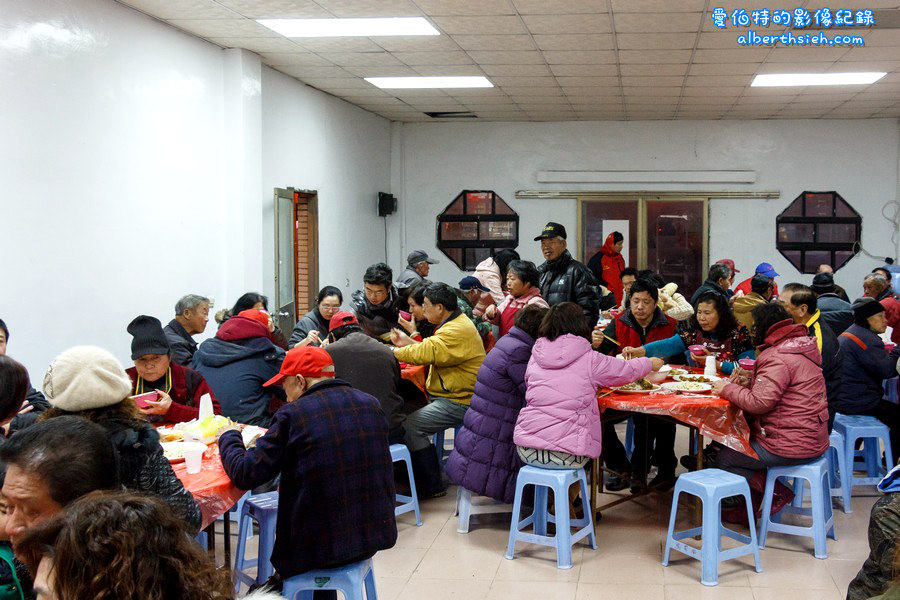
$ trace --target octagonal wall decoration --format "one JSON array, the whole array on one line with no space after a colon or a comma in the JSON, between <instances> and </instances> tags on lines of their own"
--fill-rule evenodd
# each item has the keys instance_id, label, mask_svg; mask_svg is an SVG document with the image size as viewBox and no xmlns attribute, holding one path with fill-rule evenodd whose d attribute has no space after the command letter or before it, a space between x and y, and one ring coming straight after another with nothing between
<instances>
[{"instance_id":1,"label":"octagonal wall decoration","mask_svg":"<svg viewBox=\"0 0 900 600\"><path fill-rule=\"evenodd\" d=\"M858 212L836 191L820 192L804 191L776 218L776 248L800 273L814 274L820 264L829 264L836 271L846 264L858 251L861 234L862 219Z\"/></svg>"},{"instance_id":2,"label":"octagonal wall decoration","mask_svg":"<svg viewBox=\"0 0 900 600\"><path fill-rule=\"evenodd\" d=\"M464 271L473 271L480 262L506 248L514 249L518 244L519 216L506 202L493 191L462 190L454 199L437 217L437 236L436 245L457 267Z\"/></svg>"}]
</instances>

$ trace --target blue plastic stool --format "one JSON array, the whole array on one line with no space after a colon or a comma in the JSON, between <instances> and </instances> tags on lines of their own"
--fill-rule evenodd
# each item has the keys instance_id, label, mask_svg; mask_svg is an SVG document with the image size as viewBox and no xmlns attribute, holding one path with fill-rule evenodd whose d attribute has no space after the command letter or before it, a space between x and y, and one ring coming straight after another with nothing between
<instances>
[{"instance_id":1,"label":"blue plastic stool","mask_svg":"<svg viewBox=\"0 0 900 600\"><path fill-rule=\"evenodd\" d=\"M206 530L201 530L194 539L205 551L208 547L208 536Z\"/></svg>"},{"instance_id":2,"label":"blue plastic stool","mask_svg":"<svg viewBox=\"0 0 900 600\"><path fill-rule=\"evenodd\" d=\"M634 425L633 420L630 416L626 422L625 442L624 445L626 455L629 460L631 460L634 448Z\"/></svg>"},{"instance_id":3,"label":"blue plastic stool","mask_svg":"<svg viewBox=\"0 0 900 600\"><path fill-rule=\"evenodd\" d=\"M457 507L458 525L457 529L458 533L469 533L470 516L480 514L492 514L507 513L511 512L512 508L509 504L505 504L495 500L488 504L472 504L472 492L459 485L457 495Z\"/></svg>"},{"instance_id":4,"label":"blue plastic stool","mask_svg":"<svg viewBox=\"0 0 900 600\"><path fill-rule=\"evenodd\" d=\"M741 476L718 469L704 469L680 475L675 485L665 549L662 564L668 566L670 553L673 549L701 561L701 584L714 587L718 582L718 562L750 554L754 556L756 572L762 572L749 487L747 480ZM735 496L743 496L747 507L750 536L746 536L727 528L722 524L720 509L722 499ZM701 498L703 508L702 525L698 527L678 532L674 530L676 522L679 498L683 492ZM725 550L721 550L721 539L723 535L740 542L745 545ZM698 549L681 541L702 534L702 547Z\"/></svg>"},{"instance_id":5,"label":"blue plastic stool","mask_svg":"<svg viewBox=\"0 0 900 600\"><path fill-rule=\"evenodd\" d=\"M517 479L508 546L505 559L513 560L515 543L520 541L549 546L557 548L557 564L559 569L572 569L572 546L583 538L587 537L591 548L596 550L597 546L593 525L586 475L584 469L547 469L526 465L520 469ZM581 519L570 519L568 490L570 486L580 481L580 490L585 516ZM534 512L524 520L520 521L523 490L528 485L535 485L534 500ZM548 489L552 489L555 503L555 516L548 513ZM556 534L553 538L547 535L547 523L556 523ZM526 533L520 530L533 524L534 533ZM574 533L570 530L573 526L578 528Z\"/></svg>"},{"instance_id":6,"label":"blue plastic stool","mask_svg":"<svg viewBox=\"0 0 900 600\"><path fill-rule=\"evenodd\" d=\"M893 457L891 445L889 428L875 417L860 415L847 415L837 414L834 423L834 429L844 436L844 451L851 487L861 485L876 485L886 473L893 468ZM879 439L883 441L887 470L882 467ZM867 473L868 477L857 477L852 474L857 468L864 469ZM855 451L855 446L858 439L863 439L863 448L860 452Z\"/></svg>"},{"instance_id":7,"label":"blue plastic stool","mask_svg":"<svg viewBox=\"0 0 900 600\"><path fill-rule=\"evenodd\" d=\"M443 466L445 458L444 439L446 430L441 430L443 431L436 432L433 437L433 442L439 463L443 469ZM453 427L454 433L454 445L457 436L458 436L461 426Z\"/></svg>"},{"instance_id":8,"label":"blue plastic stool","mask_svg":"<svg viewBox=\"0 0 900 600\"><path fill-rule=\"evenodd\" d=\"M826 538L836 539L834 528L834 516L831 500L831 487L829 482L828 461L824 458L819 458L809 463L795 466L770 467L767 472L766 487L763 502L759 538L759 544L761 548L765 547L767 536L770 531L813 538L815 558L827 559ZM774 486L778 478L793 478L796 486L797 479L808 481L810 486L811 508L804 508L792 505L784 507L775 517L770 515L772 506ZM779 521L782 514L796 514L813 518L809 527L784 524Z\"/></svg>"},{"instance_id":9,"label":"blue plastic stool","mask_svg":"<svg viewBox=\"0 0 900 600\"><path fill-rule=\"evenodd\" d=\"M406 463L406 467L410 485L410 489L411 495L396 494L396 501L401 503L395 507L395 517L410 511L415 511L416 523L417 527L423 524L421 517L413 473L411 465L411 456L407 447L403 444L392 444L390 447L392 462L402 461Z\"/></svg>"},{"instance_id":10,"label":"blue plastic stool","mask_svg":"<svg viewBox=\"0 0 900 600\"><path fill-rule=\"evenodd\" d=\"M290 600L312 600L314 590L338 590L342 592L345 600L377 600L372 559L369 559L335 569L319 570L310 571L290 578L284 581L282 596ZM365 587L365 595L362 593Z\"/></svg>"},{"instance_id":11,"label":"blue plastic stool","mask_svg":"<svg viewBox=\"0 0 900 600\"><path fill-rule=\"evenodd\" d=\"M829 465L830 488L832 497L841 497L843 512L847 514L852 513L851 499L852 491L850 478L852 474L847 467L845 451L845 441L843 435L835 429L830 435L830 447L826 454ZM803 487L802 480L795 480L795 502L800 499L795 505L802 506Z\"/></svg>"},{"instance_id":12,"label":"blue plastic stool","mask_svg":"<svg viewBox=\"0 0 900 600\"><path fill-rule=\"evenodd\" d=\"M256 583L264 583L275 572L270 560L274 544L278 502L278 492L274 491L261 494L253 495L246 499L242 507L240 515L237 547L235 551L235 563L233 573L233 578L236 595L240 590L241 583L249 585ZM247 534L252 525L252 521L256 521L259 526L259 536L257 558L249 559L245 558ZM257 567L257 573L255 577L248 574L244 570Z\"/></svg>"}]
</instances>

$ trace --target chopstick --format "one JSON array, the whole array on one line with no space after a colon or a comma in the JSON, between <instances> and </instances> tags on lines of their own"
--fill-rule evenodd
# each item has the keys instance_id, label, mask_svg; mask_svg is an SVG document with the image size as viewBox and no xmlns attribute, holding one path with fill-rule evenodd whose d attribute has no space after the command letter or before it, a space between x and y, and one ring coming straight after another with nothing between
<instances>
[{"instance_id":1,"label":"chopstick","mask_svg":"<svg viewBox=\"0 0 900 600\"><path fill-rule=\"evenodd\" d=\"M604 334L602 334L605 339L612 342L618 346L621 347L621 343L614 339Z\"/></svg>"}]
</instances>

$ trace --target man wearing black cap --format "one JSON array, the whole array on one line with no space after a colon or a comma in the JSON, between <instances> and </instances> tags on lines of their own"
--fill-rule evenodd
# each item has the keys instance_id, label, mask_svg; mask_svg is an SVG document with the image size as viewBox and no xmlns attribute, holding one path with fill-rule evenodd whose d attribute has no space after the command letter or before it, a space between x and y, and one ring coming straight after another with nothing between
<instances>
[{"instance_id":1,"label":"man wearing black cap","mask_svg":"<svg viewBox=\"0 0 900 600\"><path fill-rule=\"evenodd\" d=\"M408 255L406 268L401 273L397 282L400 287L409 287L417 283L422 283L427 284L431 282L427 279L430 269L430 264L437 264L438 261L431 259L425 251L421 250L415 250Z\"/></svg>"},{"instance_id":2,"label":"man wearing black cap","mask_svg":"<svg viewBox=\"0 0 900 600\"><path fill-rule=\"evenodd\" d=\"M567 235L565 227L559 223L549 222L534 240L541 242L541 250L546 262L539 266L541 295L550 306L564 302L575 302L581 306L590 327L594 327L599 317L599 283L587 267L573 258L567 249Z\"/></svg>"},{"instance_id":3,"label":"man wearing black cap","mask_svg":"<svg viewBox=\"0 0 900 600\"><path fill-rule=\"evenodd\" d=\"M854 323L853 313L850 303L842 299L837 292L837 287L834 282L833 274L829 272L820 272L814 276L811 289L818 297L817 305L821 313L822 320L829 325L833 332L837 335L842 333Z\"/></svg>"},{"instance_id":4,"label":"man wearing black cap","mask_svg":"<svg viewBox=\"0 0 900 600\"><path fill-rule=\"evenodd\" d=\"M844 289L840 285L834 284L834 293L842 300L849 304L849 298ZM820 264L817 269L816 274L827 273L831 275L833 282L834 274L834 269L828 264Z\"/></svg>"},{"instance_id":5,"label":"man wearing black cap","mask_svg":"<svg viewBox=\"0 0 900 600\"><path fill-rule=\"evenodd\" d=\"M836 408L841 414L856 414L874 416L889 427L894 462L896 463L900 448L900 406L883 399L883 380L897 375L897 363L900 356L900 346L896 346L888 355L880 336L887 328L884 308L875 298L863 297L853 303L854 324L838 337L843 355L843 389L842 400Z\"/></svg>"}]
</instances>

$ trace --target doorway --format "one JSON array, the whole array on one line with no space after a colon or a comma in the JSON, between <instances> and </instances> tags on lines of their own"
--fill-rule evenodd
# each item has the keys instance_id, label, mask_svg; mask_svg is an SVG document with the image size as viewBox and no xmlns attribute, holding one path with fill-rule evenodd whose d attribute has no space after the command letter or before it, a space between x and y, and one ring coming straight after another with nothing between
<instances>
[{"instance_id":1,"label":"doorway","mask_svg":"<svg viewBox=\"0 0 900 600\"><path fill-rule=\"evenodd\" d=\"M312 190L297 190L293 188L276 188L274 192L275 252L274 312L273 317L279 328L285 332L291 331L299 318L314 307L319 285L318 268L318 229L317 192Z\"/></svg>"},{"instance_id":2,"label":"doorway","mask_svg":"<svg viewBox=\"0 0 900 600\"><path fill-rule=\"evenodd\" d=\"M605 196L579 196L579 214L581 221L581 258L585 263L599 251L608 235L615 230L623 234L625 242L622 252L626 265L639 269L651 269L659 273L666 282L676 283L680 292L687 297L704 282L708 262L708 196L622 194Z\"/></svg>"}]
</instances>

